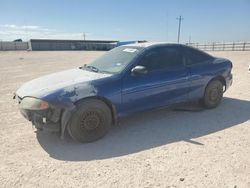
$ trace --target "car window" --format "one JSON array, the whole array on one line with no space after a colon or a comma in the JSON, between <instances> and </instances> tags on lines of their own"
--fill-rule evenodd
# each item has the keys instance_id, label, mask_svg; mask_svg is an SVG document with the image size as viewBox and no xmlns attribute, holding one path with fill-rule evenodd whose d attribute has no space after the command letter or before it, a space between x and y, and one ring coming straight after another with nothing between
<instances>
[{"instance_id":1,"label":"car window","mask_svg":"<svg viewBox=\"0 0 250 188\"><path fill-rule=\"evenodd\" d=\"M186 65L189 65L202 63L207 61L213 58L209 55L201 51L196 50L191 48L186 48L184 49L185 59Z\"/></svg>"},{"instance_id":2,"label":"car window","mask_svg":"<svg viewBox=\"0 0 250 188\"><path fill-rule=\"evenodd\" d=\"M181 57L180 51L178 47L159 47L149 51L143 56L138 65L144 66L146 67L148 71L158 70L171 68L176 67L181 67L183 66L182 55Z\"/></svg>"}]
</instances>

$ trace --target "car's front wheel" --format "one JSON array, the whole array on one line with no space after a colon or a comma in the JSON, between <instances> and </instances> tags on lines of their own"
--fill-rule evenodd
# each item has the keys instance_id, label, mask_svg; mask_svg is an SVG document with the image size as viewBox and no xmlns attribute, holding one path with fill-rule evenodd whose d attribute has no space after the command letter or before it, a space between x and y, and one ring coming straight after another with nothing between
<instances>
[{"instance_id":1,"label":"car's front wheel","mask_svg":"<svg viewBox=\"0 0 250 188\"><path fill-rule=\"evenodd\" d=\"M88 142L92 142L102 137L108 132L111 127L112 123L112 117L110 108L103 102L99 100L93 99L88 99L81 102L76 105L77 111L73 114L70 122L68 126L68 131L72 138L77 141L84 143Z\"/></svg>"},{"instance_id":2,"label":"car's front wheel","mask_svg":"<svg viewBox=\"0 0 250 188\"><path fill-rule=\"evenodd\" d=\"M223 84L218 80L212 80L207 86L205 90L204 96L201 102L204 107L209 109L217 107L221 101L221 100L223 96Z\"/></svg>"}]
</instances>

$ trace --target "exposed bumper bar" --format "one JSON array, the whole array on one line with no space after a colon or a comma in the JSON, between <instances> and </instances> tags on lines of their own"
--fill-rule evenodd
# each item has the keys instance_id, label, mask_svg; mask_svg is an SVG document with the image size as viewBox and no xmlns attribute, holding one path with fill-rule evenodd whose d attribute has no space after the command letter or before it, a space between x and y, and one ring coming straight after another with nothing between
<instances>
[{"instance_id":1,"label":"exposed bumper bar","mask_svg":"<svg viewBox=\"0 0 250 188\"><path fill-rule=\"evenodd\" d=\"M61 110L55 110L51 109L45 110L28 110L20 109L21 114L28 120L32 122L32 123L37 129L41 130L45 130L51 132L59 132L60 130L61 124L60 120Z\"/></svg>"}]
</instances>

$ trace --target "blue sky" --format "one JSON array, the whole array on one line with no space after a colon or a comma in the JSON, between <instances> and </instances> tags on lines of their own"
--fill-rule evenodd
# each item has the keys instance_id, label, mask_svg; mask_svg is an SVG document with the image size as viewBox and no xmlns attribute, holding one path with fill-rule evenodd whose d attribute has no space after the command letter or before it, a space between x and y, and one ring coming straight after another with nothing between
<instances>
[{"instance_id":1,"label":"blue sky","mask_svg":"<svg viewBox=\"0 0 250 188\"><path fill-rule=\"evenodd\" d=\"M0 0L0 40L13 40L17 38L22 38L26 40L30 38L46 38L69 39L83 39L83 32L86 32L86 39L108 39L124 41L129 40L169 41L176 42L177 38L178 22L176 18L181 15L185 18L182 23L181 36L180 41L183 43L188 42L190 36L192 42L213 42L250 40L250 0L139 0L80 0L57 0Z\"/></svg>"}]
</instances>

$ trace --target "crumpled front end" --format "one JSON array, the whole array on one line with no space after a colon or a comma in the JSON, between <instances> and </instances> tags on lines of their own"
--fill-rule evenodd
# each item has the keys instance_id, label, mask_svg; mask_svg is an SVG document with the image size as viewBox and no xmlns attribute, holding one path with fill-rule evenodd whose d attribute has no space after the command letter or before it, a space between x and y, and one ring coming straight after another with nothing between
<instances>
[{"instance_id":1,"label":"crumpled front end","mask_svg":"<svg viewBox=\"0 0 250 188\"><path fill-rule=\"evenodd\" d=\"M19 105L19 109L22 115L28 120L32 122L32 123L37 129L42 130L46 130L52 132L59 132L61 128L61 121L60 121L63 110L64 109L49 104L46 106L41 106L44 105L43 103L39 104L34 104L38 101L42 101L42 100L30 97L26 97L22 98L16 95L15 97L18 101ZM31 104L27 104L27 98L32 98L32 102L28 102Z\"/></svg>"},{"instance_id":2,"label":"crumpled front end","mask_svg":"<svg viewBox=\"0 0 250 188\"><path fill-rule=\"evenodd\" d=\"M24 84L16 91L15 95L18 100L19 104L19 108L23 116L27 119L32 122L35 127L40 130L48 130L54 132L61 132L61 136L63 139L64 132L72 114L75 110L75 102L86 97L96 96L97 92L97 88L92 84L94 80L99 80L110 77L110 74L105 74L93 72L88 71L80 69L73 69L56 73L55 73L32 80Z\"/></svg>"}]
</instances>

